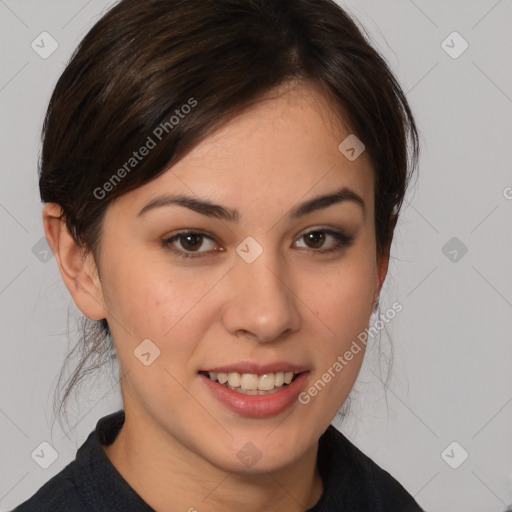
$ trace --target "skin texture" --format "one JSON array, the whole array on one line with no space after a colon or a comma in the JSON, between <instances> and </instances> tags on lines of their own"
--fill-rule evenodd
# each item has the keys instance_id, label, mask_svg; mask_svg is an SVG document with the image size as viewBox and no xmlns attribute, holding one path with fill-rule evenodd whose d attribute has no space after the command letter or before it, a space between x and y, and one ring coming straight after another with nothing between
<instances>
[{"instance_id":1,"label":"skin texture","mask_svg":"<svg viewBox=\"0 0 512 512\"><path fill-rule=\"evenodd\" d=\"M313 85L286 86L220 128L157 179L116 199L107 209L102 230L98 268L90 254L84 259L59 217L59 205L46 204L43 211L44 227L64 281L81 312L93 319L107 318L117 350L123 376L121 383L126 421L116 441L104 451L121 474L148 504L158 511L273 510L302 511L319 501L323 486L315 467L318 441L351 390L361 366L364 349L306 405L296 402L284 413L257 419L239 416L214 399L197 372L203 369L246 360L263 364L282 361L303 365L310 370L306 388L319 379L366 327L387 271L389 251L381 261L376 259L373 170L366 152L351 163L337 148L350 132L335 118L332 106ZM208 217L180 206L160 207L137 216L142 207L162 193L188 195L240 210L241 220L237 223ZM338 203L293 220L287 215L294 206L316 196L336 191L346 185L364 199L366 212L352 200ZM205 231L216 238L196 243L203 257L183 258L164 246L163 241L182 230ZM331 235L316 244L302 235L324 227L355 236L351 245L329 253L319 252L337 245ZM249 265L234 250L249 235L263 247L263 253ZM152 365L144 366L133 351L147 337L162 351ZM241 463L236 453L249 441L261 452L261 459L251 468ZM187 252L178 238L172 245L178 251Z\"/></svg>"}]
</instances>

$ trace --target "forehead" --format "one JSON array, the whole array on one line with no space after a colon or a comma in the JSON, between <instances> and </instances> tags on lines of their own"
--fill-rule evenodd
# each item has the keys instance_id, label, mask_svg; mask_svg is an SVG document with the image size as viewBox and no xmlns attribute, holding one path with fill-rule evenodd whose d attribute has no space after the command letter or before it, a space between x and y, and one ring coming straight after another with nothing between
<instances>
[{"instance_id":1,"label":"forehead","mask_svg":"<svg viewBox=\"0 0 512 512\"><path fill-rule=\"evenodd\" d=\"M373 170L366 152L351 162L339 148L340 144L351 135L350 130L328 99L313 86L308 85L286 84L268 95L239 115L226 123L206 138L167 171L154 180L120 198L120 207L142 208L146 202L164 192L185 194L211 200L242 210L252 208L268 210L269 202L278 202L288 209L293 203L346 186L364 198L369 214L373 209Z\"/></svg>"}]
</instances>

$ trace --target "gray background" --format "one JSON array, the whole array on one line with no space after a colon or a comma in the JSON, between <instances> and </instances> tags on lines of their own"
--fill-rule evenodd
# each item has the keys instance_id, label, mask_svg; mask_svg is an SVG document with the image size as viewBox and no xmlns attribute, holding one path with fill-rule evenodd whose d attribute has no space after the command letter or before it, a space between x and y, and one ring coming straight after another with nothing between
<instances>
[{"instance_id":1,"label":"gray background","mask_svg":"<svg viewBox=\"0 0 512 512\"><path fill-rule=\"evenodd\" d=\"M389 273L381 298L381 313L398 300L404 307L387 329L395 349L392 376L385 391L380 379L378 349L371 347L357 383L351 417L339 428L369 456L396 477L427 511L504 511L512 501L512 301L511 230L512 198L511 145L512 119L512 1L351 0L340 2L360 20L401 81L418 121L422 138L422 154L417 182L413 182L395 236ZM0 226L3 245L0 269L1 354L0 361L0 510L8 510L25 500L70 461L100 417L122 407L118 386L107 376L89 379L70 411L70 427L62 431L52 415L52 394L64 357L76 338L78 312L63 284L54 259L45 254L36 168L41 124L49 96L73 49L110 3L103 0L78 1L0 0L1 69L0 74L0 163ZM30 46L43 30L49 32L60 46L48 59L42 59ZM59 453L55 463L43 470L30 455L45 440ZM455 36L446 37L456 30L470 46L458 57L464 41ZM389 337L384 333L381 347L389 352ZM464 450L470 455L456 470L449 466L459 464ZM443 451L454 441L458 443L453 450Z\"/></svg>"}]
</instances>

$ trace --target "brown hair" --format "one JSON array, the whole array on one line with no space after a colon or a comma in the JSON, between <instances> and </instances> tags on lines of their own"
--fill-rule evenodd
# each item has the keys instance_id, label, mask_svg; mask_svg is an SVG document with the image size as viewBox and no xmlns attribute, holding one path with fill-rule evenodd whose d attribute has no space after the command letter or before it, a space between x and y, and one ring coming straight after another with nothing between
<instances>
[{"instance_id":1,"label":"brown hair","mask_svg":"<svg viewBox=\"0 0 512 512\"><path fill-rule=\"evenodd\" d=\"M417 163L419 148L416 126L405 96L388 66L349 16L333 0L121 0L96 23L80 43L55 87L44 122L39 184L42 201L61 204L68 229L79 246L98 259L102 220L109 203L117 197L154 179L184 156L208 135L281 84L292 81L308 81L318 86L337 108L337 114L365 145L374 168L376 241L378 256L382 255L392 235L410 177ZM108 322L104 319L90 327L84 319L83 338L74 349L81 351L81 360L67 386L59 411L65 403L72 388L82 377L103 364L107 353L114 357ZM143 159L133 161L133 152L149 143L149 137L155 144Z\"/></svg>"}]
</instances>

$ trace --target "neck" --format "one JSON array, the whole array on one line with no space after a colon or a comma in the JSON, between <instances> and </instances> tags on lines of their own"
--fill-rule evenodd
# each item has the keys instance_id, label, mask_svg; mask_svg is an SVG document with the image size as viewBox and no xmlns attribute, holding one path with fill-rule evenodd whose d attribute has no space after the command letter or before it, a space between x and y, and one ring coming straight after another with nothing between
<instances>
[{"instance_id":1,"label":"neck","mask_svg":"<svg viewBox=\"0 0 512 512\"><path fill-rule=\"evenodd\" d=\"M133 422L128 415L124 424L113 444L103 447L108 458L127 482L148 505L159 512L191 511L206 512L222 510L227 512L243 510L247 512L271 511L303 512L311 507L319 500L322 493L322 482L316 467L318 443L310 447L301 457L288 467L276 471L257 474L231 473L219 469L189 450L170 436L163 437L161 432L152 432L152 427Z\"/></svg>"}]
</instances>

